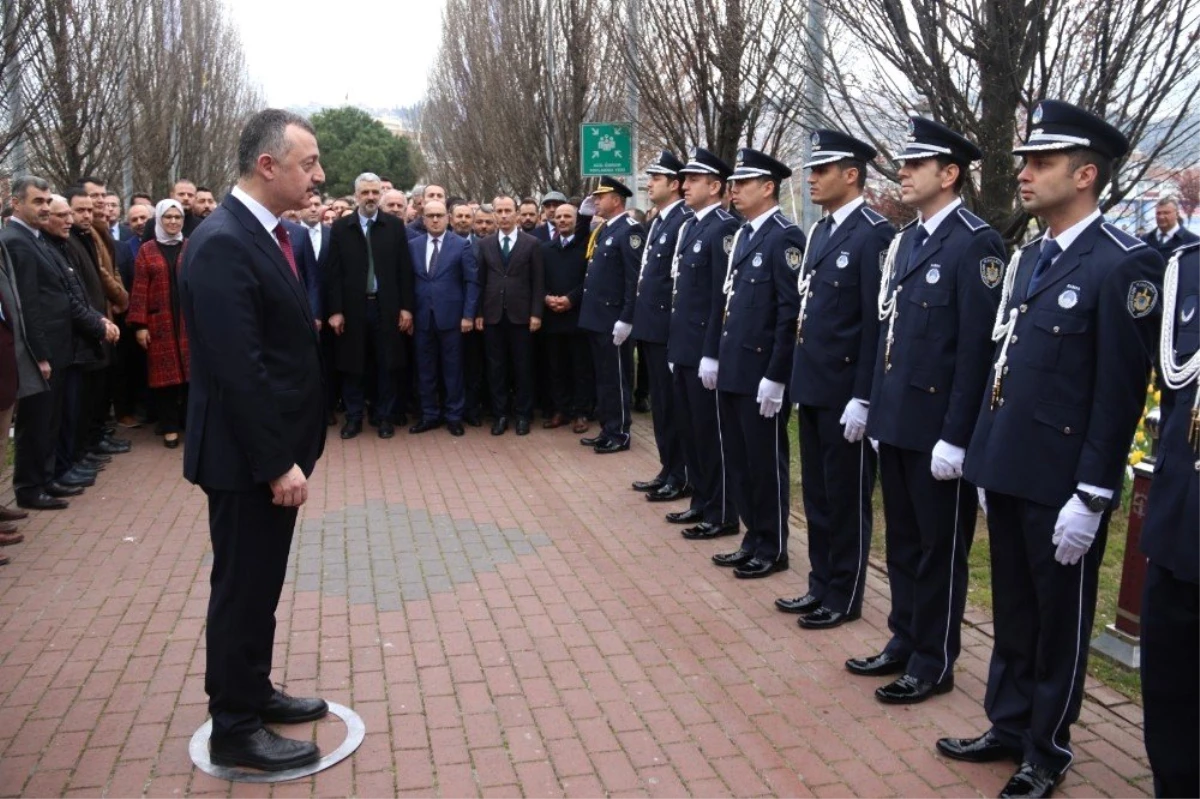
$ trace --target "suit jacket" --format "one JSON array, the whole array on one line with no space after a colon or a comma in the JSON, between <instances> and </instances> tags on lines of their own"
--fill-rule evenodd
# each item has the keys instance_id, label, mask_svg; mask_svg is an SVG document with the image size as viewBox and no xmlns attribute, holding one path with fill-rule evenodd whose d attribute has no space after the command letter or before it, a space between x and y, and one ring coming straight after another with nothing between
<instances>
[{"instance_id":1,"label":"suit jacket","mask_svg":"<svg viewBox=\"0 0 1200 799\"><path fill-rule=\"evenodd\" d=\"M472 320L476 317L479 301L478 272L472 245L463 238L451 232L446 232L442 237L438 259L432 270L426 271L426 253L430 236L421 234L409 240L411 258L415 275L414 293L415 299L414 324L417 328L444 331L459 329L463 318Z\"/></svg>"},{"instance_id":2,"label":"suit jacket","mask_svg":"<svg viewBox=\"0 0 1200 799\"><path fill-rule=\"evenodd\" d=\"M566 296L572 305L566 312L556 312L546 309L542 330L547 333L572 333L578 331L578 322L583 293L583 286L587 268L587 236L575 235L565 248L558 243L547 240L541 243L544 272L544 286L546 296Z\"/></svg>"},{"instance_id":3,"label":"suit jacket","mask_svg":"<svg viewBox=\"0 0 1200 799\"><path fill-rule=\"evenodd\" d=\"M679 257L678 274L674 282L672 310L668 340L668 362L696 369L702 357L719 358L721 316L724 312L725 298L722 288L729 258L729 251L738 226L736 219L718 206L698 220L693 216L683 227L679 235L678 246Z\"/></svg>"},{"instance_id":4,"label":"suit jacket","mask_svg":"<svg viewBox=\"0 0 1200 799\"><path fill-rule=\"evenodd\" d=\"M312 284L308 284L310 305L313 309L317 319L325 319L326 296L328 289L328 265L330 249L331 226L320 224L321 236L319 252L314 252L308 226L304 226L305 238L308 243L307 250L315 265L315 273L316 280Z\"/></svg>"},{"instance_id":5,"label":"suit jacket","mask_svg":"<svg viewBox=\"0 0 1200 799\"><path fill-rule=\"evenodd\" d=\"M889 367L885 367L886 345L881 339L872 383L868 435L892 446L929 453L939 439L964 449L971 440L994 350L991 336L1005 263L1004 243L998 233L962 205L943 220L921 248L917 262L908 268L914 238L915 223L902 229L892 286L900 286ZM885 321L880 334L885 340L887 333Z\"/></svg>"},{"instance_id":6,"label":"suit jacket","mask_svg":"<svg viewBox=\"0 0 1200 799\"><path fill-rule=\"evenodd\" d=\"M47 244L18 222L12 222L0 232L0 242L6 246L12 259L18 293L23 303L25 326L28 342L36 361L48 361L53 370L64 368L73 361L73 345L69 295L62 281L61 270Z\"/></svg>"},{"instance_id":7,"label":"suit jacket","mask_svg":"<svg viewBox=\"0 0 1200 799\"><path fill-rule=\"evenodd\" d=\"M345 318L345 332L335 338L336 364L339 371L362 375L366 367L368 265L366 243L358 213L353 213L340 218L331 226L327 284L327 305L325 310L328 315L343 314ZM383 324L376 345L381 369L394 370L403 364L406 353L398 327L401 310L412 311L414 307L414 277L406 227L400 219L380 211L371 230L371 243L377 283L377 300Z\"/></svg>"},{"instance_id":8,"label":"suit jacket","mask_svg":"<svg viewBox=\"0 0 1200 799\"><path fill-rule=\"evenodd\" d=\"M527 325L531 317L542 318L544 309L544 269L540 244L533 236L516 229L516 239L506 264L501 253L499 231L479 240L481 300L479 314L486 324L498 324L503 316L516 325Z\"/></svg>"},{"instance_id":9,"label":"suit jacket","mask_svg":"<svg viewBox=\"0 0 1200 799\"><path fill-rule=\"evenodd\" d=\"M285 220L283 223L287 229L298 271L304 284L310 308L313 312L315 319L322 319L323 302L322 297L322 280L318 262L318 257L313 251L308 226L290 222ZM322 239L322 249L326 247L327 236Z\"/></svg>"},{"instance_id":10,"label":"suit jacket","mask_svg":"<svg viewBox=\"0 0 1200 799\"><path fill-rule=\"evenodd\" d=\"M793 402L814 407L841 410L851 398L869 401L879 340L878 299L882 259L896 232L885 218L864 204L852 211L823 244L820 252L810 251L805 261L805 272L810 275L808 300L798 327L790 395Z\"/></svg>"},{"instance_id":11,"label":"suit jacket","mask_svg":"<svg viewBox=\"0 0 1200 799\"><path fill-rule=\"evenodd\" d=\"M17 287L12 259L0 235L0 297L7 317L6 321L13 334L16 358L18 383L16 395L19 398L49 390L49 384L42 376L37 364L37 359L30 345L25 323L25 313Z\"/></svg>"},{"instance_id":12,"label":"suit jacket","mask_svg":"<svg viewBox=\"0 0 1200 799\"><path fill-rule=\"evenodd\" d=\"M190 481L209 489L238 491L254 489L286 473L295 464L310 476L323 449L326 432L323 375L319 339L303 287L292 271L277 242L243 203L230 193L190 238L179 275L181 302L191 350L191 369L183 474Z\"/></svg>"},{"instance_id":13,"label":"suit jacket","mask_svg":"<svg viewBox=\"0 0 1200 799\"><path fill-rule=\"evenodd\" d=\"M87 236L86 232L73 228L70 237L58 240L46 236L46 242L54 252L68 298L73 331L73 352L72 365L84 367L88 371L107 365L107 345L104 339L106 329L103 321L107 307L95 265L79 234ZM92 304L98 293L98 306Z\"/></svg>"},{"instance_id":14,"label":"suit jacket","mask_svg":"<svg viewBox=\"0 0 1200 799\"><path fill-rule=\"evenodd\" d=\"M667 343L670 324L673 284L671 269L679 232L684 221L693 217L695 213L680 200L664 218L656 217L650 226L648 233L649 240L643 248L639 276L633 321L633 337L640 341L662 344Z\"/></svg>"},{"instance_id":15,"label":"suit jacket","mask_svg":"<svg viewBox=\"0 0 1200 799\"><path fill-rule=\"evenodd\" d=\"M529 233L541 242L547 242L551 240L552 236L552 223L541 222Z\"/></svg>"},{"instance_id":16,"label":"suit jacket","mask_svg":"<svg viewBox=\"0 0 1200 799\"><path fill-rule=\"evenodd\" d=\"M133 232L130 226L124 222L120 222L117 226L117 235L112 237L115 242L126 242L134 238ZM111 226L109 229L111 234Z\"/></svg>"},{"instance_id":17,"label":"suit jacket","mask_svg":"<svg viewBox=\"0 0 1200 799\"><path fill-rule=\"evenodd\" d=\"M1140 239L1160 254L1164 260L1169 259L1175 250L1187 244L1200 241L1200 237L1181 225L1177 231L1164 243L1159 241L1159 232L1157 228L1141 236Z\"/></svg>"},{"instance_id":18,"label":"suit jacket","mask_svg":"<svg viewBox=\"0 0 1200 799\"><path fill-rule=\"evenodd\" d=\"M1027 289L1041 248L1041 238L1024 247L1018 263L1015 286L1005 314L1015 307L1018 312L999 394L1004 404L990 402L995 375L990 362L983 382L986 387L964 466L964 477L982 488L1058 508L1067 502L1079 482L1111 489L1119 500L1130 446L1143 408L1159 328L1161 281L1164 270L1161 256L1139 240L1098 219L1085 228L1049 268L1033 293Z\"/></svg>"}]
</instances>

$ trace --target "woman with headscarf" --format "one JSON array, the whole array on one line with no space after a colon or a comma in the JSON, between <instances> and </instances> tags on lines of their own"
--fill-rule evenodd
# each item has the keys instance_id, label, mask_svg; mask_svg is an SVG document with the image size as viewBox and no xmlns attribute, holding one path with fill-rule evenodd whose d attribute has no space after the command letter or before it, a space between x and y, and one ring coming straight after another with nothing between
<instances>
[{"instance_id":1,"label":"woman with headscarf","mask_svg":"<svg viewBox=\"0 0 1200 799\"><path fill-rule=\"evenodd\" d=\"M179 446L189 372L189 348L180 305L178 274L185 246L183 237L184 211L178 200L166 199L158 203L155 210L155 240L142 243L135 262L133 287L127 321L135 333L137 342L147 353L148 384L152 391L166 447L175 448Z\"/></svg>"}]
</instances>

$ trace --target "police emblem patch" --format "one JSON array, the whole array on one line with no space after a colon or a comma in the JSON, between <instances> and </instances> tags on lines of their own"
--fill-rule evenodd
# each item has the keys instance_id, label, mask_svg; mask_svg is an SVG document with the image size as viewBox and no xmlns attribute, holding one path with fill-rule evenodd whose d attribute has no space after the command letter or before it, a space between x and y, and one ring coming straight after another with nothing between
<instances>
[{"instance_id":1,"label":"police emblem patch","mask_svg":"<svg viewBox=\"0 0 1200 799\"><path fill-rule=\"evenodd\" d=\"M734 235L726 235L723 240L723 245L724 251L727 255L732 252ZM697 241L696 248L696 252L700 252L700 243Z\"/></svg>"},{"instance_id":2,"label":"police emblem patch","mask_svg":"<svg viewBox=\"0 0 1200 799\"><path fill-rule=\"evenodd\" d=\"M1004 263L999 257L993 256L988 256L981 260L980 265L980 273L981 279L984 285L989 288L994 288L1000 284L1003 276Z\"/></svg>"},{"instance_id":3,"label":"police emblem patch","mask_svg":"<svg viewBox=\"0 0 1200 799\"><path fill-rule=\"evenodd\" d=\"M848 253L842 251L836 261L836 267L840 269L844 269L849 265L849 260Z\"/></svg>"},{"instance_id":4,"label":"police emblem patch","mask_svg":"<svg viewBox=\"0 0 1200 799\"><path fill-rule=\"evenodd\" d=\"M1127 306L1129 312L1133 318L1139 319L1151 314L1157 305L1158 295L1158 289L1152 282L1144 280L1138 280L1131 283L1128 295Z\"/></svg>"},{"instance_id":5,"label":"police emblem patch","mask_svg":"<svg viewBox=\"0 0 1200 799\"><path fill-rule=\"evenodd\" d=\"M668 234L664 233L660 236L659 242L657 242L661 245L666 243L667 239L667 235Z\"/></svg>"},{"instance_id":6,"label":"police emblem patch","mask_svg":"<svg viewBox=\"0 0 1200 799\"><path fill-rule=\"evenodd\" d=\"M699 254L702 249L702 245L700 241L696 241L692 249L693 253Z\"/></svg>"},{"instance_id":7,"label":"police emblem patch","mask_svg":"<svg viewBox=\"0 0 1200 799\"><path fill-rule=\"evenodd\" d=\"M939 282L940 278L940 266L935 264L930 267L925 276L925 279L928 284L935 284Z\"/></svg>"},{"instance_id":8,"label":"police emblem patch","mask_svg":"<svg viewBox=\"0 0 1200 799\"><path fill-rule=\"evenodd\" d=\"M641 236L634 234L629 237L630 246L634 249L639 249L642 243L642 239Z\"/></svg>"},{"instance_id":9,"label":"police emblem patch","mask_svg":"<svg viewBox=\"0 0 1200 799\"><path fill-rule=\"evenodd\" d=\"M612 237L608 237L605 241L605 246L611 246L613 242L613 238Z\"/></svg>"},{"instance_id":10,"label":"police emblem patch","mask_svg":"<svg viewBox=\"0 0 1200 799\"><path fill-rule=\"evenodd\" d=\"M802 261L802 256L801 252L798 248L792 247L785 250L785 261L789 268L794 271L800 268Z\"/></svg>"},{"instance_id":11,"label":"police emblem patch","mask_svg":"<svg viewBox=\"0 0 1200 799\"><path fill-rule=\"evenodd\" d=\"M752 263L753 267L759 267L763 264L763 259L761 253L756 253Z\"/></svg>"},{"instance_id":12,"label":"police emblem patch","mask_svg":"<svg viewBox=\"0 0 1200 799\"><path fill-rule=\"evenodd\" d=\"M1066 289L1058 296L1058 303L1061 308L1066 309L1070 309L1076 306L1078 302L1078 293L1072 289Z\"/></svg>"},{"instance_id":13,"label":"police emblem patch","mask_svg":"<svg viewBox=\"0 0 1200 799\"><path fill-rule=\"evenodd\" d=\"M1040 125L1042 121L1043 117L1043 112L1042 105L1039 103L1035 108L1032 117L1032 123L1035 125Z\"/></svg>"}]
</instances>

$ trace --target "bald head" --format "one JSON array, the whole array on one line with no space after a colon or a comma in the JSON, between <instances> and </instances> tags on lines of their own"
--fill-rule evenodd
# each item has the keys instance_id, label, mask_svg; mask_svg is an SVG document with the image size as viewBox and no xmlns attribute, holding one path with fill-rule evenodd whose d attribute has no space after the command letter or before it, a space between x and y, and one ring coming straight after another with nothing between
<instances>
[{"instance_id":1,"label":"bald head","mask_svg":"<svg viewBox=\"0 0 1200 799\"><path fill-rule=\"evenodd\" d=\"M393 189L384 192L381 200L380 207L384 212L405 220L408 207L408 199L405 193L398 190Z\"/></svg>"},{"instance_id":2,"label":"bald head","mask_svg":"<svg viewBox=\"0 0 1200 799\"><path fill-rule=\"evenodd\" d=\"M431 199L427 197L423 207L422 213L426 229L430 236L440 236L445 232L448 222L446 207L444 201Z\"/></svg>"}]
</instances>

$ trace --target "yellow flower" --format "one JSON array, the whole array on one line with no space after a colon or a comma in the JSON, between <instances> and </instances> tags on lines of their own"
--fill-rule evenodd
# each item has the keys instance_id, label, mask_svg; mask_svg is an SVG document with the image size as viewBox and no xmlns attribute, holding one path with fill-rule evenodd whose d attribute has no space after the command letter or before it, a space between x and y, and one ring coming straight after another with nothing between
<instances>
[{"instance_id":1,"label":"yellow flower","mask_svg":"<svg viewBox=\"0 0 1200 799\"><path fill-rule=\"evenodd\" d=\"M1143 452L1136 450L1131 453L1130 460L1130 465L1137 465L1143 460L1145 456Z\"/></svg>"},{"instance_id":2,"label":"yellow flower","mask_svg":"<svg viewBox=\"0 0 1200 799\"><path fill-rule=\"evenodd\" d=\"M1139 429L1135 436L1135 441L1138 445L1142 445L1146 443L1146 437L1143 431Z\"/></svg>"}]
</instances>

